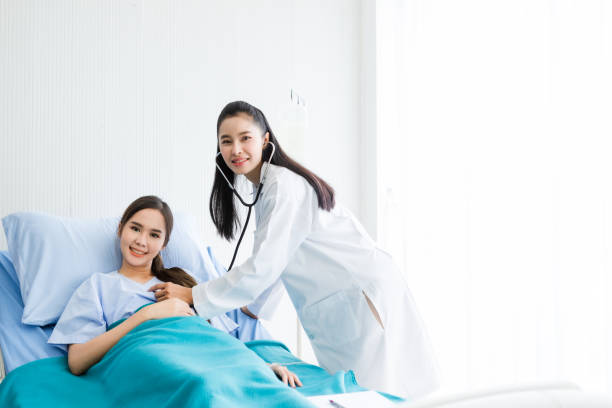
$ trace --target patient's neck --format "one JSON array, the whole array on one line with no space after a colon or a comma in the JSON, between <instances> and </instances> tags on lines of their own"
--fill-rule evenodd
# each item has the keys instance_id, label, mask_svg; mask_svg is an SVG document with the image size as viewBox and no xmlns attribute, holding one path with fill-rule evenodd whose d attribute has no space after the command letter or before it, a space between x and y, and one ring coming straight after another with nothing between
<instances>
[{"instance_id":1,"label":"patient's neck","mask_svg":"<svg viewBox=\"0 0 612 408\"><path fill-rule=\"evenodd\" d=\"M128 278L135 281L140 283L144 283L150 280L153 276L151 269L151 265L138 266L134 266L126 263L124 259L122 265L118 272Z\"/></svg>"}]
</instances>

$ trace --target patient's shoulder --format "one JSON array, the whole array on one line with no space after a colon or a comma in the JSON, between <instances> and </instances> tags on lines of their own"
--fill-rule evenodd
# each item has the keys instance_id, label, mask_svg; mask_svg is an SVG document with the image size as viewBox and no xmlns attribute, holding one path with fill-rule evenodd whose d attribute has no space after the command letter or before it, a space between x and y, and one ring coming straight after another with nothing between
<instances>
[{"instance_id":1,"label":"patient's shoulder","mask_svg":"<svg viewBox=\"0 0 612 408\"><path fill-rule=\"evenodd\" d=\"M100 272L94 273L87 279L94 282L96 282L113 281L119 279L119 275L117 271L112 271L114 272L105 272L107 273Z\"/></svg>"},{"instance_id":2,"label":"patient's shoulder","mask_svg":"<svg viewBox=\"0 0 612 408\"><path fill-rule=\"evenodd\" d=\"M118 281L119 275L116 270L115 272L106 273L98 272L91 275L85 280L80 284L79 289L83 290L92 289L97 289L101 287L111 285Z\"/></svg>"}]
</instances>

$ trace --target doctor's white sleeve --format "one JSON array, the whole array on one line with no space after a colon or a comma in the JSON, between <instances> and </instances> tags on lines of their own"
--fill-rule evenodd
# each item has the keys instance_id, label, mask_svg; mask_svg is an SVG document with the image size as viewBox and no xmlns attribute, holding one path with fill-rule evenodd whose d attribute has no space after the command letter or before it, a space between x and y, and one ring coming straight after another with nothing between
<instances>
[{"instance_id":1,"label":"doctor's white sleeve","mask_svg":"<svg viewBox=\"0 0 612 408\"><path fill-rule=\"evenodd\" d=\"M266 194L259 199L263 202L255 208L260 212L258 225L255 234L253 255L240 266L234 268L221 277L195 286L192 291L195 308L200 316L209 318L252 303L267 289L278 280L296 250L304 240L312 228L313 211L318 208L315 191L306 183L284 180L280 184L275 179L267 188Z\"/></svg>"},{"instance_id":2,"label":"doctor's white sleeve","mask_svg":"<svg viewBox=\"0 0 612 408\"><path fill-rule=\"evenodd\" d=\"M278 278L274 284L269 287L263 292L251 303L247 307L250 312L259 318L270 319L274 313L284 294L284 287L280 278Z\"/></svg>"}]
</instances>

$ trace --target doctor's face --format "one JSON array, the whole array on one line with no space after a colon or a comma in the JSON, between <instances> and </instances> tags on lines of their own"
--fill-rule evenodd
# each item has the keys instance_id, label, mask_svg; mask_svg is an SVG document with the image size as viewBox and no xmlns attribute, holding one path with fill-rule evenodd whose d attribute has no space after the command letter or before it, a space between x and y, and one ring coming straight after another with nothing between
<instances>
[{"instance_id":1,"label":"doctor's face","mask_svg":"<svg viewBox=\"0 0 612 408\"><path fill-rule=\"evenodd\" d=\"M164 217L160 211L156 209L144 209L135 213L122 227L120 234L120 247L123 257L123 262L128 264L133 267L151 267L152 261L163 248L166 230Z\"/></svg>"},{"instance_id":2,"label":"doctor's face","mask_svg":"<svg viewBox=\"0 0 612 408\"><path fill-rule=\"evenodd\" d=\"M267 131L264 135L262 130L258 125L248 114L240 114L226 118L221 124L219 128L218 141L220 151L226 165L236 174L240 174L245 175L253 184L258 184L262 163L262 153L269 140L269 135Z\"/></svg>"}]
</instances>

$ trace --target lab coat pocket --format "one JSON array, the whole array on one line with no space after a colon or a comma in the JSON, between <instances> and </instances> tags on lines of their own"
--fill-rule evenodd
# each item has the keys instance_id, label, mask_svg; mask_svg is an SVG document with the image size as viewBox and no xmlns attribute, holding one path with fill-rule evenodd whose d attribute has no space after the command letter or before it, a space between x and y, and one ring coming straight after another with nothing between
<instances>
[{"instance_id":1,"label":"lab coat pocket","mask_svg":"<svg viewBox=\"0 0 612 408\"><path fill-rule=\"evenodd\" d=\"M314 343L339 345L353 341L360 336L361 329L360 324L356 316L354 303L357 299L345 291L339 291L315 303L304 308L301 314L301 321L308 336Z\"/></svg>"}]
</instances>

